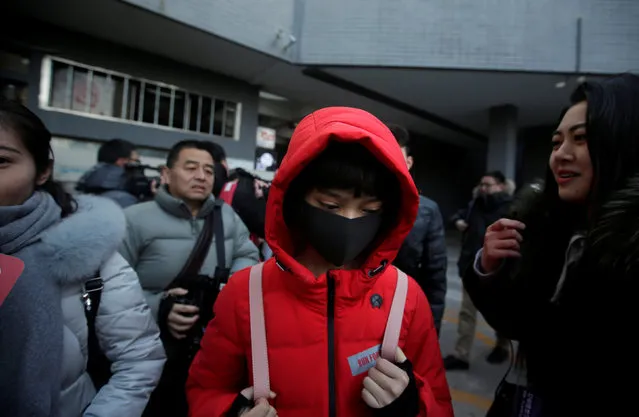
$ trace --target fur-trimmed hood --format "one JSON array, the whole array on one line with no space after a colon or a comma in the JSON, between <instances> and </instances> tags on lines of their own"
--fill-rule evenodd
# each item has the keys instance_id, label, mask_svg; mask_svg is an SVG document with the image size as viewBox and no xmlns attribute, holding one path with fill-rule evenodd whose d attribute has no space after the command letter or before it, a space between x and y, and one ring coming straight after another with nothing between
<instances>
[{"instance_id":1,"label":"fur-trimmed hood","mask_svg":"<svg viewBox=\"0 0 639 417\"><path fill-rule=\"evenodd\" d=\"M122 209L115 203L109 199L92 196L77 196L76 200L78 204L77 211L46 230L41 236L41 252L47 263L46 268L63 285L75 282L80 282L97 271L104 262L117 250L125 235L126 229L126 222Z\"/></svg>"},{"instance_id":2,"label":"fur-trimmed hood","mask_svg":"<svg viewBox=\"0 0 639 417\"><path fill-rule=\"evenodd\" d=\"M630 178L624 187L612 193L609 199L602 207L593 226L586 230L586 240L584 256L588 261L590 265L597 266L598 270L612 273L619 278L639 272L639 174ZM526 186L519 194L511 207L511 217L526 222L533 217L538 217L539 211L543 210L542 197L542 186L536 184ZM538 233L538 230L526 230L531 233Z\"/></svg>"}]
</instances>

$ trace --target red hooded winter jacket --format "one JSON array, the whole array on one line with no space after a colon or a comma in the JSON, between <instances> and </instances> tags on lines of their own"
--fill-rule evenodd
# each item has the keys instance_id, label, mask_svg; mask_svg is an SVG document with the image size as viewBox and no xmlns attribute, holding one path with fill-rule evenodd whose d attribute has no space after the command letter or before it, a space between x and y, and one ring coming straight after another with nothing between
<instances>
[{"instance_id":1,"label":"red hooded winter jacket","mask_svg":"<svg viewBox=\"0 0 639 417\"><path fill-rule=\"evenodd\" d=\"M275 257L265 263L263 275L263 292L271 387L278 397L272 402L280 417L372 416L372 411L361 398L364 377L357 360L381 344L396 284L396 272L390 264L413 225L418 205L418 195L397 142L383 123L365 111L349 108L326 108L307 116L296 129L285 157L271 187L267 208L266 237ZM282 215L284 195L292 179L335 138L343 142L358 141L396 174L401 185L402 202L398 225L369 257L360 270L334 270L317 278L291 256L293 250L291 237ZM191 417L219 417L225 415L239 392L252 384L252 373L249 310L249 270L244 270L235 274L220 294L215 307L215 319L211 321L190 371L187 392ZM410 278L407 299L399 345L412 362L420 396L420 416L437 417L453 417L451 399L429 304L420 287ZM382 307L374 308L371 298L375 294L382 296ZM329 290L334 291L334 307L329 309ZM370 277L368 273L385 264L382 272Z\"/></svg>"}]
</instances>

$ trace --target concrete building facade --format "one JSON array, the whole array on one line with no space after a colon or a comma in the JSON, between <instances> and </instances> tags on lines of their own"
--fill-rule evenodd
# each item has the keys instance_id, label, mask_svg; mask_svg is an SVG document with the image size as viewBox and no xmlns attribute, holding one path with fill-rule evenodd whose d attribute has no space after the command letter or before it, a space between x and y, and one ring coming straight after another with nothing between
<instances>
[{"instance_id":1,"label":"concrete building facade","mask_svg":"<svg viewBox=\"0 0 639 417\"><path fill-rule=\"evenodd\" d=\"M58 157L70 182L91 160L84 162L101 142L118 136L140 145L149 163L160 163L170 145L186 137L212 140L224 145L234 165L253 168L260 122L276 133L279 152L285 150L285 139L299 119L316 108L331 105L363 107L386 121L403 124L413 133L416 155L415 180L421 191L439 202L446 216L465 204L474 183L486 169L499 169L521 183L543 175L549 134L572 89L585 79L599 79L618 72L639 71L639 2L632 0L481 0L265 0L96 0L89 2L78 0L9 0L1 11L22 30L0 29L6 46L1 47L0 87L19 96L40 115L56 137Z\"/></svg>"}]
</instances>

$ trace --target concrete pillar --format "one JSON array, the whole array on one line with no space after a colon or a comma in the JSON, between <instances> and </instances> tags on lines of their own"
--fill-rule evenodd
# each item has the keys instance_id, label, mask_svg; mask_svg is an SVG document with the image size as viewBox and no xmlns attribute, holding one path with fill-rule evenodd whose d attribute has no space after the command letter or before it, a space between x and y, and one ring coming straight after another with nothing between
<instances>
[{"instance_id":1,"label":"concrete pillar","mask_svg":"<svg viewBox=\"0 0 639 417\"><path fill-rule=\"evenodd\" d=\"M487 170L499 170L509 179L515 180L517 160L517 143L518 131L517 122L518 108L512 105L504 105L502 106L492 107L489 112L489 137L487 157Z\"/></svg>"}]
</instances>

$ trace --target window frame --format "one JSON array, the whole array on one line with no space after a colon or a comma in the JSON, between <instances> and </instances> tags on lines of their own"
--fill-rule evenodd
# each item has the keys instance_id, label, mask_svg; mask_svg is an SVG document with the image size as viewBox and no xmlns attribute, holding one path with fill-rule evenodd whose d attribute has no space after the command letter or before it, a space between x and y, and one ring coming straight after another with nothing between
<instances>
[{"instance_id":1,"label":"window frame","mask_svg":"<svg viewBox=\"0 0 639 417\"><path fill-rule=\"evenodd\" d=\"M240 137L242 103L213 96L206 95L162 82L134 76L120 72L86 64L63 58L47 55L42 58L39 96L38 101L41 109L91 118L147 127L151 127L164 130L224 138L238 141ZM67 77L67 84L71 81L71 86L66 86L67 92L64 94L73 93L73 74L77 68L87 71L87 86L91 85L93 73L97 72L105 75L109 79L116 77L123 79L122 88L122 102L116 104L114 98L114 116L96 114L85 111L71 109L73 103L68 103L71 97L64 101L70 108L62 108L51 105L51 101L53 94L53 67L54 63L66 65L72 69ZM225 124L222 125L221 135L213 134L214 119L211 119L209 133L190 129L190 101L193 96L197 97L200 103L206 98L211 100L213 110L217 105L222 104L224 117L227 113L226 102L235 103L235 125L231 136L224 135L226 131ZM154 88L156 93L154 108L154 123L142 121L142 107L138 111L138 116L135 121L128 118L131 89L131 81L137 82L141 87L137 97L138 105L143 102L145 88L150 86ZM157 123L159 107L158 103L160 96L156 94L164 89L171 90L171 98L169 116L169 126ZM183 128L173 127L175 112L175 99L179 91L185 99L184 112L183 117L184 121ZM201 119L195 125L200 127ZM87 102L87 109L91 104Z\"/></svg>"}]
</instances>

